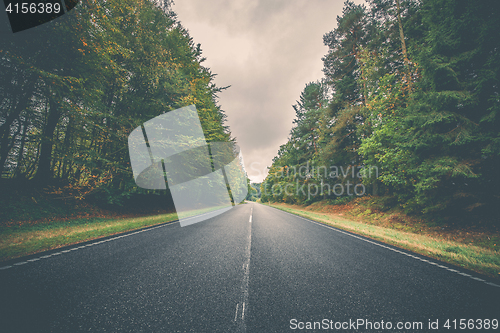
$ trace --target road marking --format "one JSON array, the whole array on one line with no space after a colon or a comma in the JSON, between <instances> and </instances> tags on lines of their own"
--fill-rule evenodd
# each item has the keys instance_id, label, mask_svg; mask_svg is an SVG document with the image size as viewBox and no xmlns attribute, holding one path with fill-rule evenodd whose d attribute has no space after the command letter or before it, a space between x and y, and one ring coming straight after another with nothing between
<instances>
[{"instance_id":1,"label":"road marking","mask_svg":"<svg viewBox=\"0 0 500 333\"><path fill-rule=\"evenodd\" d=\"M0 271L1 270L7 269L12 267L14 266L2 266L4 267L0 267Z\"/></svg>"},{"instance_id":2,"label":"road marking","mask_svg":"<svg viewBox=\"0 0 500 333\"><path fill-rule=\"evenodd\" d=\"M455 272L458 274L489 285L500 288L500 285L493 283L487 282L487 281L453 269L413 255L410 255L407 253L399 250L367 239L331 226L308 219L301 216L277 209L281 212L288 214L306 221L329 229L352 237L361 240L378 246L384 248L391 250L391 251L406 255L427 263L438 267L443 268L451 272Z\"/></svg>"},{"instance_id":3,"label":"road marking","mask_svg":"<svg viewBox=\"0 0 500 333\"><path fill-rule=\"evenodd\" d=\"M236 328L235 332L246 332L245 313L245 307L249 308L248 307L249 289L249 273L250 269L251 249L252 228L250 223L249 228L249 233L247 239L247 243L245 249L245 259L242 267L243 271L243 277L241 287L241 296L240 301L237 306L235 316ZM241 316L238 316L238 311L240 302L242 304L241 311ZM251 223L252 216L250 216L250 221Z\"/></svg>"},{"instance_id":4,"label":"road marking","mask_svg":"<svg viewBox=\"0 0 500 333\"><path fill-rule=\"evenodd\" d=\"M250 215L249 222L250 224L252 221L252 215Z\"/></svg>"},{"instance_id":5,"label":"road marking","mask_svg":"<svg viewBox=\"0 0 500 333\"><path fill-rule=\"evenodd\" d=\"M23 265L29 263L26 261L22 262L19 262L12 265L20 266L18 265Z\"/></svg>"},{"instance_id":6,"label":"road marking","mask_svg":"<svg viewBox=\"0 0 500 333\"><path fill-rule=\"evenodd\" d=\"M236 309L234 321L236 322L237 318L238 311L239 305L239 303L236 304Z\"/></svg>"}]
</instances>

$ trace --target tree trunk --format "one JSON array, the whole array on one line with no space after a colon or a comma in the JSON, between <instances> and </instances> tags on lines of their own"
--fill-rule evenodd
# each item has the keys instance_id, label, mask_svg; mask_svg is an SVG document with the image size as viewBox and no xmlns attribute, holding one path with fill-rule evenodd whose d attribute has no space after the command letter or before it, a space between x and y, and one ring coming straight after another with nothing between
<instances>
[{"instance_id":1,"label":"tree trunk","mask_svg":"<svg viewBox=\"0 0 500 333\"><path fill-rule=\"evenodd\" d=\"M35 87L36 80L33 80L26 86L24 90L20 88L21 92L17 95L17 103L12 103L13 111L7 116L5 121L0 127L0 173L2 172L10 150L13 147L9 144L9 140L11 128L10 128L14 121L19 118L22 111L25 110L34 91ZM12 96L13 100L16 96Z\"/></svg>"},{"instance_id":2,"label":"tree trunk","mask_svg":"<svg viewBox=\"0 0 500 333\"><path fill-rule=\"evenodd\" d=\"M21 171L21 166L23 161L24 155L24 148L26 140L27 129L28 125L28 121L25 117L25 120L22 125L23 127L23 132L21 136L21 141L18 156L16 168L14 175L14 178L20 177L18 176L22 174Z\"/></svg>"},{"instance_id":3,"label":"tree trunk","mask_svg":"<svg viewBox=\"0 0 500 333\"><path fill-rule=\"evenodd\" d=\"M38 182L39 181L46 183L53 177L51 167L51 163L53 144L53 138L55 130L60 118L61 112L59 103L52 98L54 97L49 97L49 111L42 139L40 155L38 167L35 178Z\"/></svg>"},{"instance_id":4,"label":"tree trunk","mask_svg":"<svg viewBox=\"0 0 500 333\"><path fill-rule=\"evenodd\" d=\"M402 47L402 52L404 57L404 61L407 72L407 81L409 89L411 90L411 74L409 62L407 54L406 46L404 38L403 26L402 25L400 10L400 0L396 0L397 6L397 16L399 28L400 36Z\"/></svg>"},{"instance_id":5,"label":"tree trunk","mask_svg":"<svg viewBox=\"0 0 500 333\"><path fill-rule=\"evenodd\" d=\"M378 196L378 181L376 180L374 180L373 185L373 196Z\"/></svg>"},{"instance_id":6,"label":"tree trunk","mask_svg":"<svg viewBox=\"0 0 500 333\"><path fill-rule=\"evenodd\" d=\"M63 151L63 158L62 156L63 161L61 161L60 176L59 176L61 179L68 180L71 166L71 162L69 162L69 158L67 157L70 153L70 149L69 148L71 144L71 140L73 129L73 116L69 116L68 126L67 124L66 129L64 140L63 147L62 153Z\"/></svg>"}]
</instances>

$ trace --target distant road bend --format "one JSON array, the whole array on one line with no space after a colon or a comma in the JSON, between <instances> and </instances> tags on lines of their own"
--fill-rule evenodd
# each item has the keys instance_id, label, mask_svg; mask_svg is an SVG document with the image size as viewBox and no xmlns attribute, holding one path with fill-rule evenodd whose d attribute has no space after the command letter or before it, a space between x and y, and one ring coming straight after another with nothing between
<instances>
[{"instance_id":1,"label":"distant road bend","mask_svg":"<svg viewBox=\"0 0 500 333\"><path fill-rule=\"evenodd\" d=\"M460 330L472 332L489 327L488 331L497 331L500 311L500 287L486 277L304 219L264 205L251 203L238 206L209 220L181 228L177 222L139 232L48 252L0 265L0 331L8 333L21 332L267 332L381 331L404 332L452 331L464 323L473 329ZM493 329L496 320L497 330Z\"/></svg>"}]
</instances>

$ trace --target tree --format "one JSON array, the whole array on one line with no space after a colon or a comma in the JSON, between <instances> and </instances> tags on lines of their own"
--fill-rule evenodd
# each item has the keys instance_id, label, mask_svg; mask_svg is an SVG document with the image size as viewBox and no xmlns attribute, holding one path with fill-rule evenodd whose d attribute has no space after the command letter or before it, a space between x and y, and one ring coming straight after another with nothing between
<instances>
[{"instance_id":1,"label":"tree","mask_svg":"<svg viewBox=\"0 0 500 333\"><path fill-rule=\"evenodd\" d=\"M205 135L209 141L232 141L229 130L224 124L225 116L217 102L217 93L224 89L214 86L211 70L202 66L201 45L195 45L188 33L180 24L171 8L172 1L93 0L82 2L62 18L34 29L24 40L12 38L0 41L0 71L12 84L0 88L0 164L5 177L24 177L38 180L41 185L63 184L79 191L81 197L93 195L113 203L119 203L125 196L143 192L136 187L132 177L127 146L127 136L133 129L160 114L191 104L196 104Z\"/></svg>"}]
</instances>

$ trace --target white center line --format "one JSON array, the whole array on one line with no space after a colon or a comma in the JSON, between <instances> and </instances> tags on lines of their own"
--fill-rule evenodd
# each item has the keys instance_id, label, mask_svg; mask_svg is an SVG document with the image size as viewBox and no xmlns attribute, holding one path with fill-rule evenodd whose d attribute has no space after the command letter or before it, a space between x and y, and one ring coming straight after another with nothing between
<instances>
[{"instance_id":1,"label":"white center line","mask_svg":"<svg viewBox=\"0 0 500 333\"><path fill-rule=\"evenodd\" d=\"M238 320L237 319L238 310L239 306L239 303L236 304L236 309L234 321Z\"/></svg>"},{"instance_id":2,"label":"white center line","mask_svg":"<svg viewBox=\"0 0 500 333\"><path fill-rule=\"evenodd\" d=\"M246 332L245 313L245 307L249 308L247 306L249 295L249 274L250 268L251 248L252 228L249 224L248 231L248 235L247 242L245 250L245 259L243 265L243 278L241 286L241 295L240 301L238 304L242 304L241 317L238 318L238 305L237 306L237 310L235 316L236 328L235 333L242 333ZM250 223L253 216L250 216Z\"/></svg>"}]
</instances>

